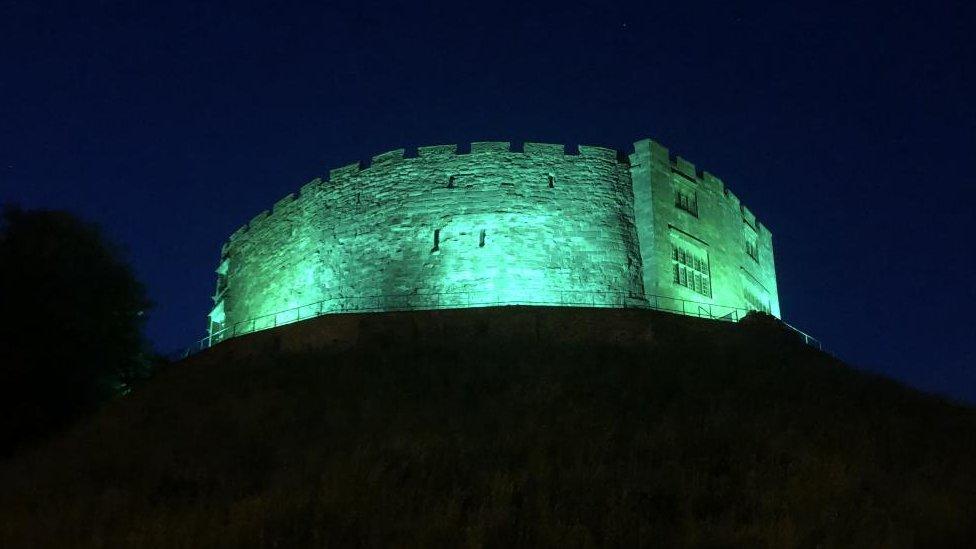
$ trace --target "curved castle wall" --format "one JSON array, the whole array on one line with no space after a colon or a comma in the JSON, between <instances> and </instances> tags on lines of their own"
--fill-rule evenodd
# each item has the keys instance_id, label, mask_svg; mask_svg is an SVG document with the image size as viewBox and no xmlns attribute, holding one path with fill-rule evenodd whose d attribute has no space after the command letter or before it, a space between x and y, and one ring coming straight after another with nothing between
<instances>
[{"instance_id":1,"label":"curved castle wall","mask_svg":"<svg viewBox=\"0 0 976 549\"><path fill-rule=\"evenodd\" d=\"M328 313L528 304L649 307L698 316L736 320L751 309L780 315L771 233L725 184L652 140L643 139L625 156L611 149L583 146L567 155L562 145L526 143L520 152L503 142L474 142L469 153L459 154L455 145L424 147L408 158L402 149L375 156L367 168L356 164L332 170L326 180L315 179L234 233L223 248L207 342Z\"/></svg>"},{"instance_id":2,"label":"curved castle wall","mask_svg":"<svg viewBox=\"0 0 976 549\"><path fill-rule=\"evenodd\" d=\"M458 154L455 146L419 147L416 157L406 158L402 149L375 156L365 169L356 164L330 171L328 180L313 180L235 233L223 247L210 333L249 331L329 312L457 307L497 304L574 303L601 306L637 305L643 302L643 274L635 220L630 167L611 149L581 146L577 154L566 154L562 145L526 143L521 152L513 152L507 142L472 143L470 153Z\"/></svg>"}]
</instances>

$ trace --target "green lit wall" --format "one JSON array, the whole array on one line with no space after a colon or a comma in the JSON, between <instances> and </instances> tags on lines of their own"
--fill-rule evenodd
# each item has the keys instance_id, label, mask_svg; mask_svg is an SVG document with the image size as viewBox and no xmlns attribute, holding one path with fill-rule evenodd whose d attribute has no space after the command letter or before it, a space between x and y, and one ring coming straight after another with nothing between
<instances>
[{"instance_id":1,"label":"green lit wall","mask_svg":"<svg viewBox=\"0 0 976 549\"><path fill-rule=\"evenodd\" d=\"M778 317L780 313L772 245L771 234L723 183L720 179L707 172L699 172L693 164L680 157L670 157L667 149L649 138L636 143L630 158L636 214L643 267L643 284L647 295L667 296L698 302L767 311ZM675 245L696 254L706 265L705 273L709 279L707 291L687 287L674 281L675 260L673 254ZM693 200L695 208L682 209L676 205L675 197L679 192ZM755 246L751 255L747 248L750 242Z\"/></svg>"},{"instance_id":2,"label":"green lit wall","mask_svg":"<svg viewBox=\"0 0 976 549\"><path fill-rule=\"evenodd\" d=\"M439 308L511 304L552 304L635 307L661 305L661 299L779 311L770 234L719 180L681 159L670 159L667 150L649 139L638 142L629 159L611 149L583 146L569 152L561 145L527 143L517 152L504 142L476 142L462 155L454 145L422 147L409 156L402 149L375 156L366 168L356 164L332 170L326 179L315 179L234 233L223 248L209 331L227 336L331 312ZM695 195L696 216L676 206L675 188ZM676 268L674 242L701 259ZM678 268L688 271L688 280L675 275Z\"/></svg>"},{"instance_id":3,"label":"green lit wall","mask_svg":"<svg viewBox=\"0 0 976 549\"><path fill-rule=\"evenodd\" d=\"M399 150L379 155L364 169L357 164L330 171L328 179L312 181L234 234L224 248L215 314L210 315L218 330L247 320L310 304L319 304L293 313L302 316L341 311L473 306L491 304L582 303L600 306L637 305L643 295L629 168L612 149L584 147L567 155L562 145L524 144L522 152L512 152L507 142L472 143L469 153L457 154L455 146L421 147L414 158ZM281 322L289 318L270 318L258 324Z\"/></svg>"}]
</instances>

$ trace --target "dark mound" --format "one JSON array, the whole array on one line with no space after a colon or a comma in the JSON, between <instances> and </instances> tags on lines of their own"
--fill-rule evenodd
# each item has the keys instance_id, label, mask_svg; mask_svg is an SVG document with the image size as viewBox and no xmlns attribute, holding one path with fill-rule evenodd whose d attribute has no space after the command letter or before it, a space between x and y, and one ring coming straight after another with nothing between
<instances>
[{"instance_id":1,"label":"dark mound","mask_svg":"<svg viewBox=\"0 0 976 549\"><path fill-rule=\"evenodd\" d=\"M169 367L144 388L116 402L69 433L3 465L0 475L0 542L1 546L80 545L249 546L664 545L771 547L964 546L976 538L976 412L851 369L803 343L775 321L758 317L733 325L657 313L509 308L488 310L343 317L344 329L322 320L316 333L338 333L324 348L310 349L307 323L234 340Z\"/></svg>"}]
</instances>

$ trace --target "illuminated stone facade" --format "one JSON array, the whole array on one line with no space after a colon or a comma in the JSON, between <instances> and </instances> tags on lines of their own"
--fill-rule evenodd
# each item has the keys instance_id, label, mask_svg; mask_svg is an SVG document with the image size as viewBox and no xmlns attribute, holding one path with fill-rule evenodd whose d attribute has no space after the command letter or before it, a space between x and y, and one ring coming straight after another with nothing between
<instances>
[{"instance_id":1,"label":"illuminated stone facade","mask_svg":"<svg viewBox=\"0 0 976 549\"><path fill-rule=\"evenodd\" d=\"M635 143L635 152L629 155L633 186L635 213L642 258L643 286L646 296L660 296L769 312L779 318L780 313L771 234L723 183L710 173L697 171L694 165L680 157L671 158L666 148L648 138ZM707 288L700 283L707 278Z\"/></svg>"},{"instance_id":2,"label":"illuminated stone facade","mask_svg":"<svg viewBox=\"0 0 976 549\"><path fill-rule=\"evenodd\" d=\"M697 173L687 161L669 158L667 150L651 140L642 140L628 157L612 149L582 146L568 154L562 145L526 143L519 151L504 142L476 142L462 155L455 146L422 147L408 156L402 149L375 156L367 167L355 164L331 171L327 180L315 179L234 233L223 247L209 333L220 338L333 312L442 308L512 304L556 304L607 307L656 307L719 316L739 308L765 309L779 314L770 234L713 175Z\"/></svg>"}]
</instances>

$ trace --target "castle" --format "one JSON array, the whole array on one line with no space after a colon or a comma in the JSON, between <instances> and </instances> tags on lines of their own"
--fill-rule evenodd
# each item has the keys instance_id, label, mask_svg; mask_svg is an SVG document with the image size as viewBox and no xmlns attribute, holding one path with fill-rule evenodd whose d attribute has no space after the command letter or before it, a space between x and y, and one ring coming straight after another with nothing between
<instances>
[{"instance_id":1,"label":"castle","mask_svg":"<svg viewBox=\"0 0 976 549\"><path fill-rule=\"evenodd\" d=\"M403 148L375 156L367 167L357 163L329 171L328 179L314 179L233 233L222 249L213 308L209 315L209 339L213 341L329 313L533 304L608 307L647 307L714 318L738 319L749 309L780 315L771 234L718 178L679 157L670 157L667 149L651 139L638 141L629 155L608 148L585 146L569 152L563 145L525 143L519 151L506 142L476 142L463 154L453 145L421 147L408 156Z\"/></svg>"}]
</instances>

